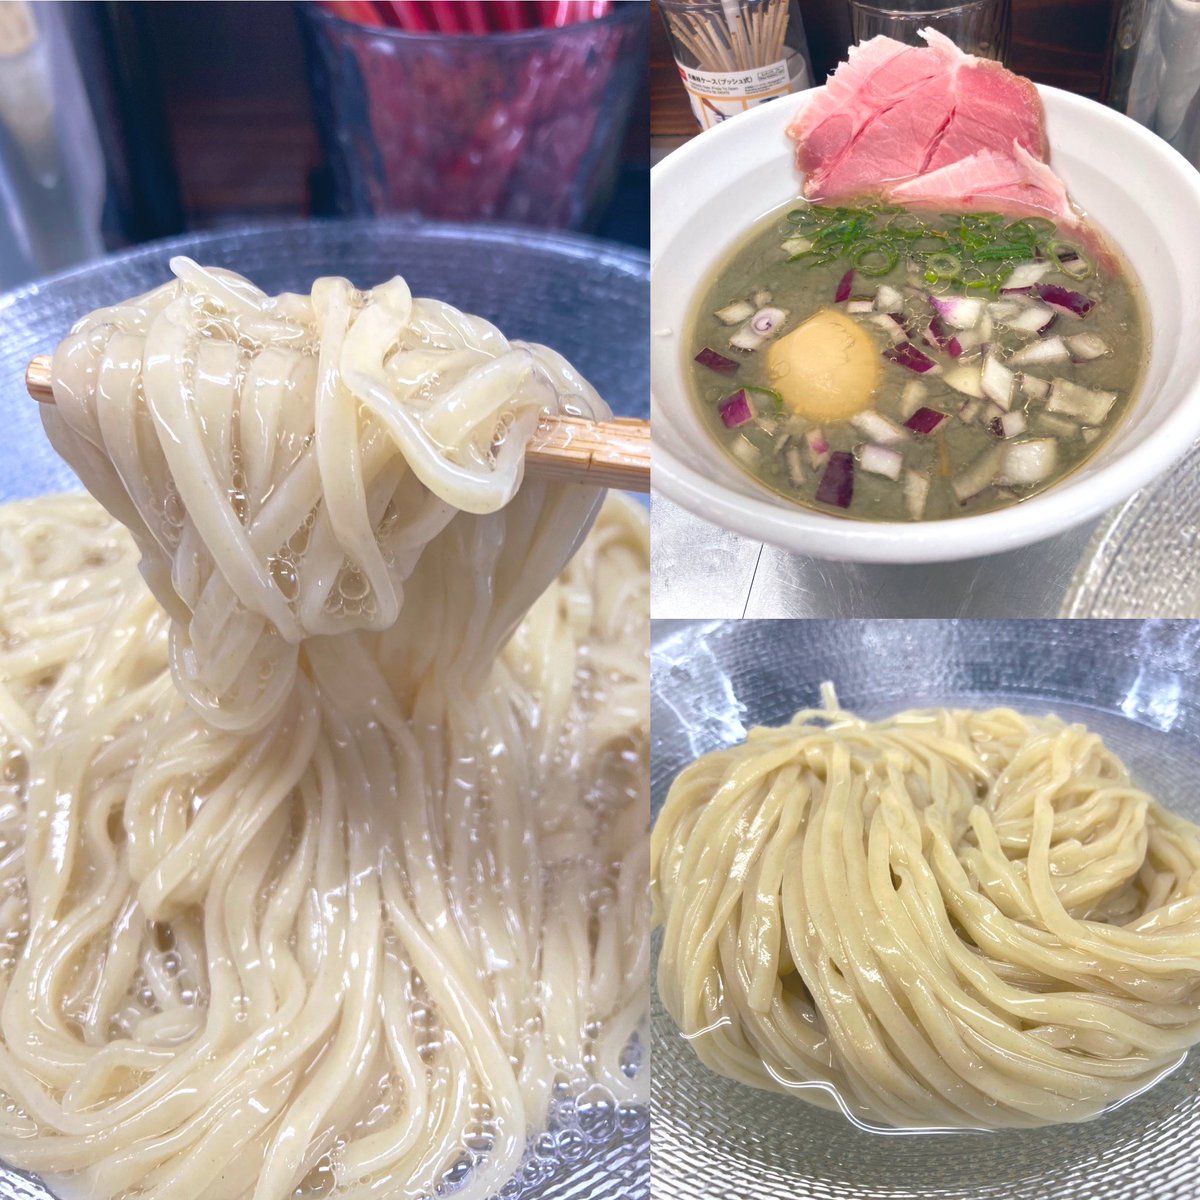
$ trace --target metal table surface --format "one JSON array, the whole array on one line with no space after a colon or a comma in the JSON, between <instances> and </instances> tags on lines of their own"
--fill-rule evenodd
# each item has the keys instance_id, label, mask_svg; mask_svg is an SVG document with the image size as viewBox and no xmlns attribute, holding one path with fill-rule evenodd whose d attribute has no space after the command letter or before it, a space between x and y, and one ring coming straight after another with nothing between
<instances>
[{"instance_id":1,"label":"metal table surface","mask_svg":"<svg viewBox=\"0 0 1200 1200\"><path fill-rule=\"evenodd\" d=\"M655 619L693 617L715 618L1052 617L1059 615L1099 522L1092 522L1044 542L999 555L950 563L906 566L833 562L795 555L716 527L657 494L652 496L652 613ZM1181 613L1138 613L1147 616L1188 615Z\"/></svg>"}]
</instances>

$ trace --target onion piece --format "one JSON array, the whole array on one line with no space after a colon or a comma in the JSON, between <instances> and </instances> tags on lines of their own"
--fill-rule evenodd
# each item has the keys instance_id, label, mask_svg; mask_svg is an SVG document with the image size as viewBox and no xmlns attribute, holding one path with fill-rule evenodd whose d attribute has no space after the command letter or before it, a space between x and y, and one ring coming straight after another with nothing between
<instances>
[{"instance_id":1,"label":"onion piece","mask_svg":"<svg viewBox=\"0 0 1200 1200\"><path fill-rule=\"evenodd\" d=\"M799 489L803 487L805 482L805 474L799 445L794 441L789 440L783 453L785 467L789 481L793 487Z\"/></svg>"},{"instance_id":2,"label":"onion piece","mask_svg":"<svg viewBox=\"0 0 1200 1200\"><path fill-rule=\"evenodd\" d=\"M883 331L884 335L895 345L907 340L907 331L889 314L875 314L869 318L870 322Z\"/></svg>"},{"instance_id":3,"label":"onion piece","mask_svg":"<svg viewBox=\"0 0 1200 1200\"><path fill-rule=\"evenodd\" d=\"M761 461L762 453L756 446L743 436L739 436L732 442L731 453L745 465L751 468L757 467Z\"/></svg>"},{"instance_id":4,"label":"onion piece","mask_svg":"<svg viewBox=\"0 0 1200 1200\"><path fill-rule=\"evenodd\" d=\"M906 428L919 435L929 435L938 429L948 418L947 414L925 407L921 407L914 412L905 423Z\"/></svg>"},{"instance_id":5,"label":"onion piece","mask_svg":"<svg viewBox=\"0 0 1200 1200\"><path fill-rule=\"evenodd\" d=\"M957 359L962 353L963 347L959 337L950 333L946 328L942 318L936 314L931 317L926 340L932 342L935 348L944 350L951 357Z\"/></svg>"},{"instance_id":6,"label":"onion piece","mask_svg":"<svg viewBox=\"0 0 1200 1200\"><path fill-rule=\"evenodd\" d=\"M1013 410L1002 414L993 418L989 423L989 427L994 436L1003 439L1010 439L1027 431L1028 424L1025 414L1019 410Z\"/></svg>"},{"instance_id":7,"label":"onion piece","mask_svg":"<svg viewBox=\"0 0 1200 1200\"><path fill-rule=\"evenodd\" d=\"M898 407L900 415L906 421L921 407L928 390L926 385L918 379L914 379L907 382L902 391Z\"/></svg>"},{"instance_id":8,"label":"onion piece","mask_svg":"<svg viewBox=\"0 0 1200 1200\"><path fill-rule=\"evenodd\" d=\"M1052 309L1047 306L1039 304L1022 306L1021 312L1005 320L998 319L1001 324L1012 330L1032 334L1039 333L1054 321L1056 315Z\"/></svg>"},{"instance_id":9,"label":"onion piece","mask_svg":"<svg viewBox=\"0 0 1200 1200\"><path fill-rule=\"evenodd\" d=\"M1048 397L1051 382L1022 372L1019 377L1021 390L1024 394L1032 399L1040 400Z\"/></svg>"},{"instance_id":10,"label":"onion piece","mask_svg":"<svg viewBox=\"0 0 1200 1200\"><path fill-rule=\"evenodd\" d=\"M1094 306L1094 301L1083 293L1077 292L1052 284L1038 284L1034 289L1035 293L1047 304L1060 312L1081 318L1089 313Z\"/></svg>"},{"instance_id":11,"label":"onion piece","mask_svg":"<svg viewBox=\"0 0 1200 1200\"><path fill-rule=\"evenodd\" d=\"M982 399L984 395L981 383L979 370L971 366L957 366L946 371L943 377L946 384L955 390L969 396Z\"/></svg>"},{"instance_id":12,"label":"onion piece","mask_svg":"<svg viewBox=\"0 0 1200 1200\"><path fill-rule=\"evenodd\" d=\"M1019 301L1009 300L990 302L987 306L987 313L997 322L1005 325L1009 319L1017 316L1029 306Z\"/></svg>"},{"instance_id":13,"label":"onion piece","mask_svg":"<svg viewBox=\"0 0 1200 1200\"><path fill-rule=\"evenodd\" d=\"M1100 425L1107 417L1117 397L1117 393L1086 388L1067 380L1056 378L1052 381L1046 407L1048 412L1064 414L1075 418L1088 425Z\"/></svg>"},{"instance_id":14,"label":"onion piece","mask_svg":"<svg viewBox=\"0 0 1200 1200\"><path fill-rule=\"evenodd\" d=\"M820 429L806 431L804 435L809 461L814 469L819 469L827 463L830 457L831 451L829 443Z\"/></svg>"},{"instance_id":15,"label":"onion piece","mask_svg":"<svg viewBox=\"0 0 1200 1200\"><path fill-rule=\"evenodd\" d=\"M854 270L850 269L842 277L836 289L834 298L836 303L842 303L850 298L853 286L854 276Z\"/></svg>"},{"instance_id":16,"label":"onion piece","mask_svg":"<svg viewBox=\"0 0 1200 1200\"><path fill-rule=\"evenodd\" d=\"M792 236L783 241L781 247L790 259L806 253L812 248L811 240L802 236Z\"/></svg>"},{"instance_id":17,"label":"onion piece","mask_svg":"<svg viewBox=\"0 0 1200 1200\"><path fill-rule=\"evenodd\" d=\"M723 355L709 347L705 347L702 351L695 356L694 361L720 374L731 375L737 372L739 368L739 363Z\"/></svg>"},{"instance_id":18,"label":"onion piece","mask_svg":"<svg viewBox=\"0 0 1200 1200\"><path fill-rule=\"evenodd\" d=\"M743 350L752 351L775 334L786 319L788 314L785 310L769 307L759 309L730 339L730 345Z\"/></svg>"},{"instance_id":19,"label":"onion piece","mask_svg":"<svg viewBox=\"0 0 1200 1200\"><path fill-rule=\"evenodd\" d=\"M754 291L752 301L756 307L761 308L771 303L772 299L772 295L769 290L761 289Z\"/></svg>"},{"instance_id":20,"label":"onion piece","mask_svg":"<svg viewBox=\"0 0 1200 1200\"><path fill-rule=\"evenodd\" d=\"M903 457L900 452L889 447L873 444L867 444L861 447L859 454L859 466L866 472L888 478L894 481L898 480L903 466Z\"/></svg>"},{"instance_id":21,"label":"onion piece","mask_svg":"<svg viewBox=\"0 0 1200 1200\"><path fill-rule=\"evenodd\" d=\"M985 403L982 398L972 397L963 402L959 409L959 418L965 423L972 423L985 409Z\"/></svg>"},{"instance_id":22,"label":"onion piece","mask_svg":"<svg viewBox=\"0 0 1200 1200\"><path fill-rule=\"evenodd\" d=\"M1084 361L1089 361L1104 356L1110 352L1107 344L1097 335L1089 333L1083 333L1077 335L1069 336L1064 339L1073 356Z\"/></svg>"},{"instance_id":23,"label":"onion piece","mask_svg":"<svg viewBox=\"0 0 1200 1200\"><path fill-rule=\"evenodd\" d=\"M924 515L930 488L930 482L927 476L913 470L907 470L904 474L904 496L909 515L914 520L920 519Z\"/></svg>"},{"instance_id":24,"label":"onion piece","mask_svg":"<svg viewBox=\"0 0 1200 1200\"><path fill-rule=\"evenodd\" d=\"M886 445L907 440L908 436L904 429L896 425L886 417L872 409L854 415L851 419L851 423L872 441Z\"/></svg>"},{"instance_id":25,"label":"onion piece","mask_svg":"<svg viewBox=\"0 0 1200 1200\"><path fill-rule=\"evenodd\" d=\"M938 373L941 369L939 365L910 342L904 341L884 351L884 356L897 364L920 374Z\"/></svg>"},{"instance_id":26,"label":"onion piece","mask_svg":"<svg viewBox=\"0 0 1200 1200\"><path fill-rule=\"evenodd\" d=\"M739 324L753 316L755 309L753 305L746 301L736 301L719 310L714 314L722 323L730 326Z\"/></svg>"},{"instance_id":27,"label":"onion piece","mask_svg":"<svg viewBox=\"0 0 1200 1200\"><path fill-rule=\"evenodd\" d=\"M1042 411L1037 416L1037 422L1040 430L1048 432L1059 438L1073 438L1080 434L1080 430L1078 424L1065 416L1057 414L1052 414Z\"/></svg>"},{"instance_id":28,"label":"onion piece","mask_svg":"<svg viewBox=\"0 0 1200 1200\"><path fill-rule=\"evenodd\" d=\"M1042 482L1053 472L1057 461L1057 441L1051 437L1007 444L1004 448L1003 459L999 477L1002 482L1017 486L1026 486Z\"/></svg>"},{"instance_id":29,"label":"onion piece","mask_svg":"<svg viewBox=\"0 0 1200 1200\"><path fill-rule=\"evenodd\" d=\"M874 303L877 310L883 312L895 312L902 309L904 304L904 298L903 293L891 286L884 284L877 289Z\"/></svg>"},{"instance_id":30,"label":"onion piece","mask_svg":"<svg viewBox=\"0 0 1200 1200\"><path fill-rule=\"evenodd\" d=\"M851 300L846 303L846 312L850 314L864 314L874 312L875 308L874 303L869 300Z\"/></svg>"},{"instance_id":31,"label":"onion piece","mask_svg":"<svg viewBox=\"0 0 1200 1200\"><path fill-rule=\"evenodd\" d=\"M1098 428L1089 428L1082 431L1082 436L1085 443L1090 445L1104 432Z\"/></svg>"},{"instance_id":32,"label":"onion piece","mask_svg":"<svg viewBox=\"0 0 1200 1200\"><path fill-rule=\"evenodd\" d=\"M1006 411L1011 408L1014 382L1014 372L1000 363L991 353L985 356L980 377L980 384L983 394Z\"/></svg>"},{"instance_id":33,"label":"onion piece","mask_svg":"<svg viewBox=\"0 0 1200 1200\"><path fill-rule=\"evenodd\" d=\"M1031 287L1039 282L1051 268L1052 264L1048 260L1038 262L1028 262L1017 264L1001 286L1001 291L1006 292L1022 290Z\"/></svg>"},{"instance_id":34,"label":"onion piece","mask_svg":"<svg viewBox=\"0 0 1200 1200\"><path fill-rule=\"evenodd\" d=\"M721 420L727 428L736 428L754 419L755 413L749 399L747 391L743 389L732 394L721 402L718 409Z\"/></svg>"},{"instance_id":35,"label":"onion piece","mask_svg":"<svg viewBox=\"0 0 1200 1200\"><path fill-rule=\"evenodd\" d=\"M850 452L839 451L831 454L817 489L815 498L817 502L845 509L849 507L853 499L855 459Z\"/></svg>"},{"instance_id":36,"label":"onion piece","mask_svg":"<svg viewBox=\"0 0 1200 1200\"><path fill-rule=\"evenodd\" d=\"M1032 342L1018 350L1009 361L1014 365L1035 364L1043 364L1066 361L1070 358L1070 353L1063 339L1059 337L1052 337Z\"/></svg>"},{"instance_id":37,"label":"onion piece","mask_svg":"<svg viewBox=\"0 0 1200 1200\"><path fill-rule=\"evenodd\" d=\"M930 304L944 321L955 329L970 329L978 325L984 313L984 302L978 298L955 296L937 296L930 293L928 300Z\"/></svg>"},{"instance_id":38,"label":"onion piece","mask_svg":"<svg viewBox=\"0 0 1200 1200\"><path fill-rule=\"evenodd\" d=\"M993 447L987 450L964 471L952 481L951 487L960 504L964 504L991 486L999 472L1002 460L1002 452L1000 447Z\"/></svg>"}]
</instances>

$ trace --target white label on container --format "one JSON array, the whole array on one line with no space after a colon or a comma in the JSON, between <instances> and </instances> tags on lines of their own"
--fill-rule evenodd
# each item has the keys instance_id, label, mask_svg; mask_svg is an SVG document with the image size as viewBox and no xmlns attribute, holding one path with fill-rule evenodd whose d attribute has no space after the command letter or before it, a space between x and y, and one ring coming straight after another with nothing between
<instances>
[{"instance_id":1,"label":"white label on container","mask_svg":"<svg viewBox=\"0 0 1200 1200\"><path fill-rule=\"evenodd\" d=\"M684 86L688 93L694 113L703 128L708 128L759 103L798 91L808 86L807 67L802 57L788 48L784 59L767 65L736 72L719 72L703 71L677 63Z\"/></svg>"}]
</instances>

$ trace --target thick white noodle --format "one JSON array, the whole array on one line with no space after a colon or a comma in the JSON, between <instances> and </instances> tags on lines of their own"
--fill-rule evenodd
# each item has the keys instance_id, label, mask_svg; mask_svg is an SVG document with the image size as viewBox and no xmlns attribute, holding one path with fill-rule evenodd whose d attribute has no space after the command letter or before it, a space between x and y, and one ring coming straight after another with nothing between
<instances>
[{"instance_id":1,"label":"thick white noodle","mask_svg":"<svg viewBox=\"0 0 1200 1200\"><path fill-rule=\"evenodd\" d=\"M593 393L551 351L508 343L489 325L433 301L410 300L400 280L363 295L338 280L319 280L311 297L264 297L239 277L179 263L180 283L83 321L58 353L53 437L95 494L133 530L138 545L89 498L60 496L0 507L0 931L0 1157L93 1199L208 1200L422 1196L445 1184L459 1200L489 1196L505 1184L548 1115L569 1126L574 1097L608 1131L645 1090L638 1048L648 961L647 756L648 527L640 508L612 497L580 545L599 498L586 488L520 480L522 442L543 407L604 411Z\"/></svg>"},{"instance_id":2,"label":"thick white noodle","mask_svg":"<svg viewBox=\"0 0 1200 1200\"><path fill-rule=\"evenodd\" d=\"M703 1062L715 1071L753 1086L790 1093L865 1123L903 1128L1018 1127L1088 1119L1150 1084L1200 1039L1200 828L1168 812L1132 783L1123 763L1087 728L1003 709L910 711L873 723L840 709L827 684L825 709L800 711L788 726L752 729L744 744L704 755L678 775L652 833L652 896L664 933L657 978L664 1005Z\"/></svg>"}]
</instances>

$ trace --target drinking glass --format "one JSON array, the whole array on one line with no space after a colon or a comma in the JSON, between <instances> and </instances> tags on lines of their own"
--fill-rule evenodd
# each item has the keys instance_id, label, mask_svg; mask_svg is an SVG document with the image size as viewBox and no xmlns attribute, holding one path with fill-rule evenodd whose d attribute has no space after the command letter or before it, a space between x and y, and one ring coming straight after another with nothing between
<instances>
[{"instance_id":1,"label":"drinking glass","mask_svg":"<svg viewBox=\"0 0 1200 1200\"><path fill-rule=\"evenodd\" d=\"M853 36L858 43L877 35L885 35L911 45L924 45L917 33L923 28L930 27L946 35L965 52L1004 62L1009 49L1011 0L969 0L965 3L940 3L936 0L849 0Z\"/></svg>"},{"instance_id":2,"label":"drinking glass","mask_svg":"<svg viewBox=\"0 0 1200 1200\"><path fill-rule=\"evenodd\" d=\"M446 221L497 220L550 228L588 229L602 216L615 182L624 132L634 99L646 73L648 5L623 2L604 18L559 27L477 35L418 33L354 24L307 3L298 6L319 133L332 169L337 210L354 215L412 212Z\"/></svg>"}]
</instances>

